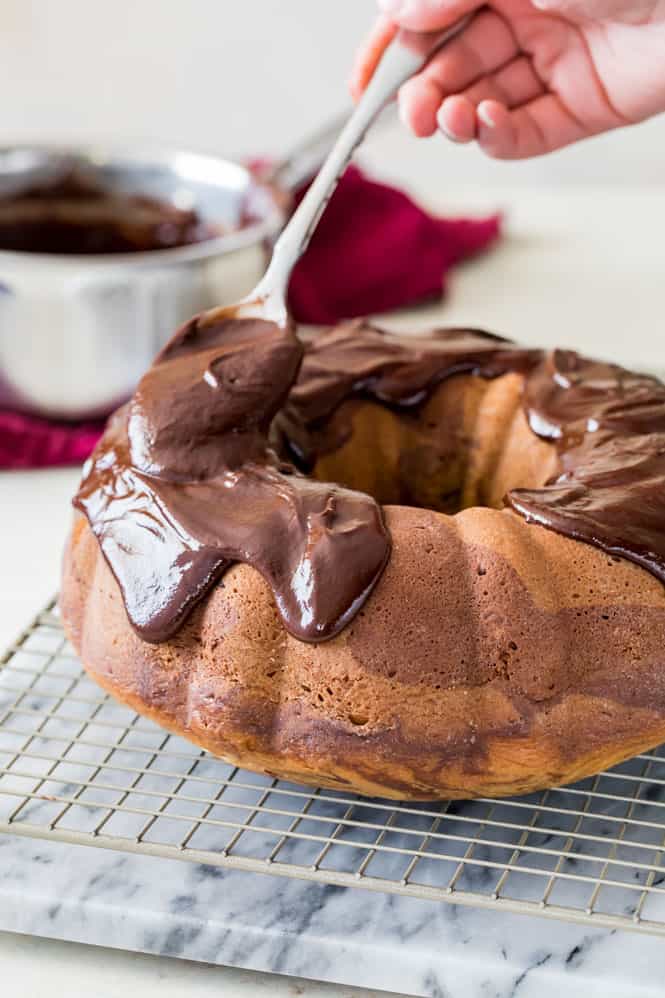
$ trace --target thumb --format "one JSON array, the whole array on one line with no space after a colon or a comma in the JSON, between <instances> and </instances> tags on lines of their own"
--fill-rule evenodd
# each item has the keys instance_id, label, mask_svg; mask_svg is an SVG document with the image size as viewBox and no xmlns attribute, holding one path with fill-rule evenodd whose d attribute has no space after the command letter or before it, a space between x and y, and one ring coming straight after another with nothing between
<instances>
[{"instance_id":1,"label":"thumb","mask_svg":"<svg viewBox=\"0 0 665 998\"><path fill-rule=\"evenodd\" d=\"M416 31L430 31L449 26L451 22L451 10L459 6L454 0L378 0L379 6L384 14L401 27Z\"/></svg>"}]
</instances>

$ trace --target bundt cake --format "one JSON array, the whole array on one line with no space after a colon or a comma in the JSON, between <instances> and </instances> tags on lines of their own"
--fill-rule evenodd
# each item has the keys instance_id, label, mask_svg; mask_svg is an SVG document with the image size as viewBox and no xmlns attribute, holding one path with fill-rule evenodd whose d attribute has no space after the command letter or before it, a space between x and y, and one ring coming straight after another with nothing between
<instances>
[{"instance_id":1,"label":"bundt cake","mask_svg":"<svg viewBox=\"0 0 665 998\"><path fill-rule=\"evenodd\" d=\"M362 323L347 323L303 343L290 328L212 313L187 323L158 357L129 403L116 413L85 468L65 556L61 604L65 627L88 672L106 690L156 722L233 763L284 778L392 798L420 799L522 793L575 780L665 741L665 387L658 380L564 351L526 349L488 333L452 329L403 338Z\"/></svg>"}]
</instances>

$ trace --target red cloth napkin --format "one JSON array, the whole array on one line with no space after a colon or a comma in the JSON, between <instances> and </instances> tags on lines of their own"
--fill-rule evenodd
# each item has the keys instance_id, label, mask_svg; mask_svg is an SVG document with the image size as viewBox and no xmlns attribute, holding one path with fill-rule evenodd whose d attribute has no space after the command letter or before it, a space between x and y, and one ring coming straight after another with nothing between
<instances>
[{"instance_id":1,"label":"red cloth napkin","mask_svg":"<svg viewBox=\"0 0 665 998\"><path fill-rule=\"evenodd\" d=\"M289 307L297 321L329 325L341 319L386 311L442 295L447 271L457 263L487 248L499 236L500 220L497 215L481 220L435 218L428 214L401 191L369 179L355 167L350 167L346 172L316 230L306 253L294 269L289 288Z\"/></svg>"},{"instance_id":2,"label":"red cloth napkin","mask_svg":"<svg viewBox=\"0 0 665 998\"><path fill-rule=\"evenodd\" d=\"M402 192L367 178L359 169L350 166L340 182L306 252L294 270L289 289L289 305L294 318L302 323L329 324L341 319L385 311L442 295L448 268L488 247L499 236L500 222L498 215L482 220L433 218ZM79 424L57 423L0 409L0 468L28 468L80 463L89 455L103 429L103 422Z\"/></svg>"},{"instance_id":3,"label":"red cloth napkin","mask_svg":"<svg viewBox=\"0 0 665 998\"><path fill-rule=\"evenodd\" d=\"M104 421L80 423L75 424L50 421L0 408L0 468L9 469L39 468L82 463L92 451L104 428Z\"/></svg>"}]
</instances>

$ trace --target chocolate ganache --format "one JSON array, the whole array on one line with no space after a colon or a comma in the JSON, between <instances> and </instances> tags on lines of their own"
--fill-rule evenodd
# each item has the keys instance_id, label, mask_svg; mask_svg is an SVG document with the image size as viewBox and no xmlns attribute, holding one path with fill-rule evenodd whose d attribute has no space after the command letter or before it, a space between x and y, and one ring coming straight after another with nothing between
<instances>
[{"instance_id":1,"label":"chocolate ganache","mask_svg":"<svg viewBox=\"0 0 665 998\"><path fill-rule=\"evenodd\" d=\"M440 330L426 336L400 337L361 323L349 323L315 338L303 347L293 331L262 320L200 317L182 327L143 378L132 401L115 415L86 467L75 503L86 515L120 587L130 621L144 640L158 642L173 636L189 612L234 561L253 565L270 584L284 628L301 640L319 641L338 633L366 600L390 556L390 542L380 507L371 496L305 477L321 452L342 445L351 427L329 433L328 419L347 398L368 399L385 406L416 412L441 380L463 373L489 378L516 371L524 377L524 411L533 432L558 448L559 473L540 489L510 491L505 502L524 518L635 561L665 581L665 386L655 379L584 358L573 352L523 349L499 337L473 330Z\"/></svg>"},{"instance_id":2,"label":"chocolate ganache","mask_svg":"<svg viewBox=\"0 0 665 998\"><path fill-rule=\"evenodd\" d=\"M124 193L103 188L75 168L44 183L32 185L12 194L0 197L0 249L23 252L63 254L115 254L167 249L197 243L220 234L219 230L204 223L195 211L178 208L169 202L144 195Z\"/></svg>"},{"instance_id":3,"label":"chocolate ganache","mask_svg":"<svg viewBox=\"0 0 665 998\"><path fill-rule=\"evenodd\" d=\"M665 385L653 377L631 372L619 366L583 358L573 351L556 350L548 354L526 382L525 407L530 426L537 435L556 442L561 473L539 490L512 490L506 498L511 507L527 519L637 563L665 582Z\"/></svg>"},{"instance_id":4,"label":"chocolate ganache","mask_svg":"<svg viewBox=\"0 0 665 998\"><path fill-rule=\"evenodd\" d=\"M389 333L362 322L351 322L334 329L308 343L300 373L275 421L272 435L303 471L312 469L317 456L341 446L351 433L351 426L330 428L328 419L342 402L351 397L368 399L387 406L416 412L439 382L456 374L470 374L490 378L516 371L526 373L538 364L542 355L541 351L521 348L500 336L473 329L453 329L435 330L423 336L401 336Z\"/></svg>"},{"instance_id":5,"label":"chocolate ganache","mask_svg":"<svg viewBox=\"0 0 665 998\"><path fill-rule=\"evenodd\" d=\"M121 589L129 618L141 637L159 642L174 634L189 611L231 563L241 560L255 567L271 586L284 627L302 640L320 640L336 634L354 614L376 582L389 556L390 544L379 505L370 497L335 485L312 481L278 458L267 442L269 426L299 371L303 347L293 331L262 320L226 319L211 324L195 317L178 332L142 380L132 401L116 414L85 469L75 504L85 512Z\"/></svg>"}]
</instances>

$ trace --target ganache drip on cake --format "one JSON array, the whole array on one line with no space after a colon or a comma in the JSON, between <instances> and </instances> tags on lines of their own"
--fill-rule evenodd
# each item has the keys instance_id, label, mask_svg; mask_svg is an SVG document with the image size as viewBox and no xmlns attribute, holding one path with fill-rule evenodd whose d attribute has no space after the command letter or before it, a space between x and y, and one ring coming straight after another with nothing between
<instances>
[{"instance_id":1,"label":"ganache drip on cake","mask_svg":"<svg viewBox=\"0 0 665 998\"><path fill-rule=\"evenodd\" d=\"M619 366L584 358L572 351L553 350L526 380L525 407L531 429L539 436L556 442L560 466L558 475L539 490L514 489L506 498L512 508L527 519L573 538L588 542L611 554L636 562L665 583L665 385L654 377L631 372Z\"/></svg>"},{"instance_id":2,"label":"ganache drip on cake","mask_svg":"<svg viewBox=\"0 0 665 998\"><path fill-rule=\"evenodd\" d=\"M440 330L426 336L400 337L357 322L327 332L303 346L293 331L257 319L195 318L180 329L142 380L132 401L115 415L86 467L75 505L85 513L122 592L129 620L143 639L157 643L174 635L192 608L236 561L256 567L270 585L284 628L301 640L319 641L336 635L360 608L380 576L390 554L390 541L380 507L371 496L305 477L322 448L341 445L325 435L328 420L346 398L365 398L383 405L416 411L443 379L463 373L492 378L515 371L524 375L524 410L533 433L557 445L560 472L541 489L510 491L505 502L528 520L635 561L665 582L665 387L658 380L564 351L550 353L519 347L502 338L474 330ZM286 453L299 467L282 459Z\"/></svg>"},{"instance_id":3,"label":"ganache drip on cake","mask_svg":"<svg viewBox=\"0 0 665 998\"><path fill-rule=\"evenodd\" d=\"M303 347L293 331L261 320L227 320L211 324L195 319L183 326L143 378L131 402L117 413L87 465L75 504L85 512L122 591L129 619L145 641L161 641L174 634L194 604L233 562L245 562L256 568L271 586L284 627L303 640L322 640L338 632L355 613L378 579L390 553L390 543L380 507L367 495L307 478L277 456L266 441L272 418L282 405L299 369Z\"/></svg>"},{"instance_id":4,"label":"ganache drip on cake","mask_svg":"<svg viewBox=\"0 0 665 998\"><path fill-rule=\"evenodd\" d=\"M458 374L478 375L489 379L518 370L525 374L539 363L542 351L521 348L500 336L473 329L454 329L436 330L426 335L408 337L391 334L365 323L345 323L308 342L301 371L273 425L272 432L277 446L291 457L302 470L311 470L320 454L333 450L345 443L352 431L352 426L337 426L332 437L329 419L344 401L350 398L364 398L395 409L417 411L441 381Z\"/></svg>"}]
</instances>

